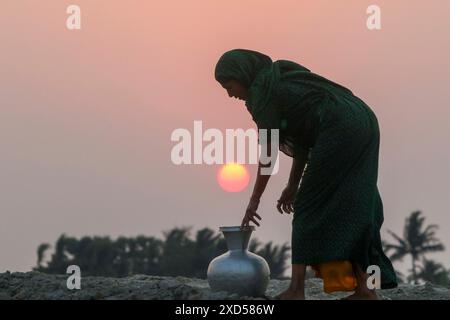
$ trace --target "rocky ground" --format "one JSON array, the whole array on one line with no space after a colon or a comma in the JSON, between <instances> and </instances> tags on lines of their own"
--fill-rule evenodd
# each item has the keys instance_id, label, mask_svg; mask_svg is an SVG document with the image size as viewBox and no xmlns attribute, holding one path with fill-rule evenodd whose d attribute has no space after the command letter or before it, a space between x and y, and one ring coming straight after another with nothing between
<instances>
[{"instance_id":1,"label":"rocky ground","mask_svg":"<svg viewBox=\"0 0 450 320\"><path fill-rule=\"evenodd\" d=\"M37 272L17 273L0 273L0 300L11 299L127 299L202 299L206 300L213 299L255 299L248 297L242 297L224 292L212 292L206 280L181 277L164 277L141 275L137 275L125 278L82 277L80 290L68 290L66 284L68 275L50 275ZM401 285L395 289L378 291L382 299L396 300L400 299L405 300L417 299L424 300L436 299L443 300L450 300L450 289L428 283L421 285ZM324 294L322 288L322 283L320 279L307 279L306 288L307 299L317 300L336 299L349 294L344 293ZM267 298L271 298L286 288L289 284L289 280L271 280L266 293Z\"/></svg>"}]
</instances>

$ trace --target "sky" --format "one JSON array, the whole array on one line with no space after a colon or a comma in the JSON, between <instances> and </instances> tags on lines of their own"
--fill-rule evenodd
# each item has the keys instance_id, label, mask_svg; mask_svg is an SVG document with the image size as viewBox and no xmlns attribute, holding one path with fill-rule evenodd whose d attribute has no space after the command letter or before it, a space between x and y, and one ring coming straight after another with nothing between
<instances>
[{"instance_id":1,"label":"sky","mask_svg":"<svg viewBox=\"0 0 450 320\"><path fill-rule=\"evenodd\" d=\"M162 232L175 227L192 226L194 230L240 224L255 181L256 165L248 165L251 183L242 192L232 193L224 191L216 180L219 165L174 165L170 157L172 148L171 133L180 127L193 131L194 121L201 120L204 128L257 128L242 101L231 99L214 78L214 66L222 53L234 48L245 48L263 52L272 58L293 60L324 76L348 87L374 110L379 120L381 137L378 184L384 206L385 219L381 234L388 241L387 229L401 234L405 218L415 210L422 210L428 222L439 225L438 235L449 250L429 256L450 266L450 194L448 184L450 180L450 80L449 1L387 0L306 1L296 0L161 1L53 0L8 0L2 2L0 13L0 196L0 271L27 271L36 265L36 248L43 242L53 243L63 233L77 237L93 235L116 237L142 235L162 237ZM292 216L279 214L275 205L288 179L291 159L281 153L279 173L271 177L258 211L263 219L253 236L264 242L290 243ZM81 8L81 30L66 29L67 7L75 3ZM368 30L366 8L374 3L381 8L381 30Z\"/></svg>"}]
</instances>

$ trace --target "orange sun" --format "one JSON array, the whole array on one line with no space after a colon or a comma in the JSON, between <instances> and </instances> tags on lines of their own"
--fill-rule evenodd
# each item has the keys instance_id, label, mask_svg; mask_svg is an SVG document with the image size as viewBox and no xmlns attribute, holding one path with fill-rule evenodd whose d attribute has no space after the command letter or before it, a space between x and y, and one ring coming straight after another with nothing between
<instances>
[{"instance_id":1,"label":"orange sun","mask_svg":"<svg viewBox=\"0 0 450 320\"><path fill-rule=\"evenodd\" d=\"M245 189L249 183L250 177L249 173L245 166L235 163L227 163L220 168L217 177L218 182L222 189L228 192L239 192Z\"/></svg>"}]
</instances>

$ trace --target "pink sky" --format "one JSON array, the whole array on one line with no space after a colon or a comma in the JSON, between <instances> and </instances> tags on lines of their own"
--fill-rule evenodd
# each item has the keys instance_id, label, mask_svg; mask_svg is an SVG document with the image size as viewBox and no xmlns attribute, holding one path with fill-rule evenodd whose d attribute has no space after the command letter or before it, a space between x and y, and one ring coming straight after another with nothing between
<instances>
[{"instance_id":1,"label":"pink sky","mask_svg":"<svg viewBox=\"0 0 450 320\"><path fill-rule=\"evenodd\" d=\"M372 107L378 117L381 129L379 184L385 210L384 239L388 228L400 234L405 217L415 210L423 210L428 222L440 225L439 235L450 251L450 208L448 183L450 179L450 90L450 44L448 40L450 3L446 0L422 1L369 1L361 0L335 1L260 1L109 1L105 0L47 1L16 0L3 3L1 12L0 145L2 151L0 173L0 213L2 220L0 227L0 270L29 270L36 262L36 247L43 242L53 243L62 232L72 236L94 235L129 236L141 234L162 236L162 231L177 226L212 227L239 224L250 196L256 167L251 165L251 185L241 193L225 193L216 182L217 166L175 166L170 162L171 132L178 128L192 129L194 120L202 120L205 128L255 128L254 124L242 101L232 100L213 78L214 65L222 53L233 48L248 48L266 53L274 59L290 59L305 65L313 71L349 87ZM289 174L290 160L282 154L279 174L271 178L259 210L264 220L253 236L263 241L290 242L291 217L277 213L275 205ZM66 9L69 4L79 4L82 14L82 31L70 31L65 28ZM371 3L381 6L382 28L379 32L366 29L366 9ZM431 257L450 265L449 251Z\"/></svg>"}]
</instances>

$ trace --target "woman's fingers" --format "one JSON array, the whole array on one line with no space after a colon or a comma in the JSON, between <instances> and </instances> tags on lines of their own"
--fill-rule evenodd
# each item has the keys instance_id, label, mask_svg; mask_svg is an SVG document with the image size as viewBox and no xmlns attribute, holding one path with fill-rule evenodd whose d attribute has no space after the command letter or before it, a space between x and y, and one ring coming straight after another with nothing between
<instances>
[{"instance_id":1,"label":"woman's fingers","mask_svg":"<svg viewBox=\"0 0 450 320\"><path fill-rule=\"evenodd\" d=\"M286 205L286 209L289 214L293 211L292 210L291 203L287 203Z\"/></svg>"},{"instance_id":2,"label":"woman's fingers","mask_svg":"<svg viewBox=\"0 0 450 320\"><path fill-rule=\"evenodd\" d=\"M247 227L249 226L249 222L251 221L256 224L254 225L260 226L260 224L256 219L262 220L261 216L254 211L248 210L247 211L242 221L241 226L242 227Z\"/></svg>"},{"instance_id":3,"label":"woman's fingers","mask_svg":"<svg viewBox=\"0 0 450 320\"><path fill-rule=\"evenodd\" d=\"M257 226L260 226L259 222L255 219L255 217L259 219L260 220L262 220L261 216L259 215L254 211L252 212L250 212L249 219L254 222Z\"/></svg>"},{"instance_id":4,"label":"woman's fingers","mask_svg":"<svg viewBox=\"0 0 450 320\"><path fill-rule=\"evenodd\" d=\"M276 206L280 214L282 214L283 213L281 208L282 202L281 204L280 200L278 200L277 206Z\"/></svg>"},{"instance_id":5,"label":"woman's fingers","mask_svg":"<svg viewBox=\"0 0 450 320\"><path fill-rule=\"evenodd\" d=\"M248 218L258 226L260 226L259 222L253 217Z\"/></svg>"},{"instance_id":6,"label":"woman's fingers","mask_svg":"<svg viewBox=\"0 0 450 320\"><path fill-rule=\"evenodd\" d=\"M293 204L291 201L290 203L284 202L280 200L278 200L277 207L278 211L282 214L284 210L284 212L289 214L293 212L294 212Z\"/></svg>"},{"instance_id":7,"label":"woman's fingers","mask_svg":"<svg viewBox=\"0 0 450 320\"><path fill-rule=\"evenodd\" d=\"M241 228L248 226L245 224L249 224L248 223L246 219L245 217L242 221L241 226Z\"/></svg>"}]
</instances>

